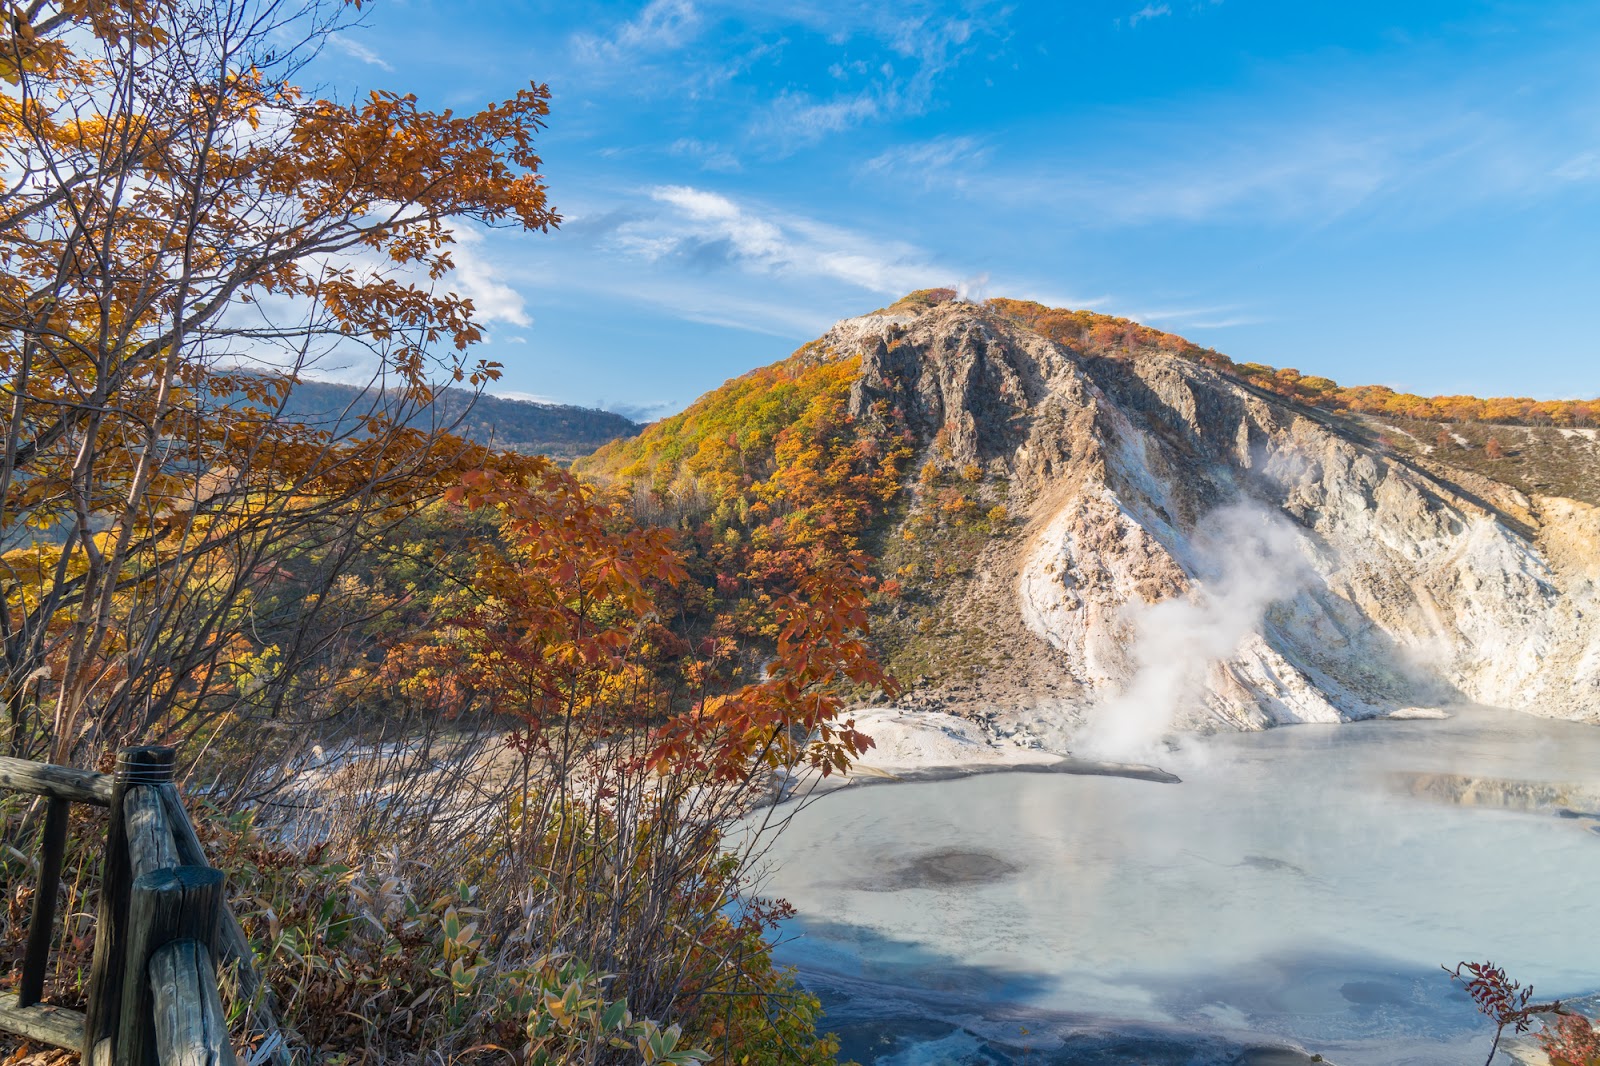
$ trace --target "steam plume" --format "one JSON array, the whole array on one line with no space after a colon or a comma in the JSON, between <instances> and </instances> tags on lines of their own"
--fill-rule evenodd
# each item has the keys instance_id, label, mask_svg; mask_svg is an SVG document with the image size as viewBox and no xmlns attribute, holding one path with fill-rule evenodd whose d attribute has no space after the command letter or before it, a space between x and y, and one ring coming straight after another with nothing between
<instances>
[{"instance_id":1,"label":"steam plume","mask_svg":"<svg viewBox=\"0 0 1600 1066\"><path fill-rule=\"evenodd\" d=\"M1133 640L1129 652L1134 672L1118 695L1094 707L1077 742L1079 753L1100 759L1129 760L1151 757L1181 711L1202 698L1206 673L1212 663L1233 657L1244 639L1258 629L1270 604L1294 595L1306 585L1310 572L1300 537L1294 527L1279 515L1254 504L1234 504L1213 511L1202 520L1192 538L1195 585L1189 596L1130 606L1126 613Z\"/></svg>"}]
</instances>

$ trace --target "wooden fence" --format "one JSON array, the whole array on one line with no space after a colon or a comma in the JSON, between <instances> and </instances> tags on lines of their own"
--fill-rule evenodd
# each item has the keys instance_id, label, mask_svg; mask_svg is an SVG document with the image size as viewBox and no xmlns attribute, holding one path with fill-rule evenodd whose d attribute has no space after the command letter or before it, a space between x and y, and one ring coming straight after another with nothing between
<instances>
[{"instance_id":1,"label":"wooden fence","mask_svg":"<svg viewBox=\"0 0 1600 1066\"><path fill-rule=\"evenodd\" d=\"M133 747L120 752L112 775L0 756L0 788L43 796L46 801L33 911L17 995L0 997L0 1029L46 1044L78 1051L89 1066L218 1066L236 1063L218 991L217 964L235 966L240 997L253 1005L253 1027L266 1039L255 1059L288 1062L241 928L226 905L222 872L210 866L174 784L174 750L166 747ZM110 809L86 1013L41 1004L66 844L69 804L77 801Z\"/></svg>"}]
</instances>

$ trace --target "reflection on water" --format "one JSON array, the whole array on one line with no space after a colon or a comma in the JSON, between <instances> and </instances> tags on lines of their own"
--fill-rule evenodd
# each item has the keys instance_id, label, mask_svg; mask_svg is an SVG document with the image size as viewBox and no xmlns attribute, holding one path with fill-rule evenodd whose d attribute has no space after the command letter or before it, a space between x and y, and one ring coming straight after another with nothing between
<instances>
[{"instance_id":1,"label":"reflection on water","mask_svg":"<svg viewBox=\"0 0 1600 1066\"><path fill-rule=\"evenodd\" d=\"M1172 1044L1173 1061L1266 1062L1263 1041L1296 1043L1341 1064L1456 1063L1479 1030L1473 1011L1438 966L1488 957L1538 987L1541 998L1600 989L1600 963L1590 940L1570 934L1600 918L1600 838L1588 813L1600 808L1600 729L1509 714L1474 712L1446 721L1381 722L1193 739L1170 762L1185 782L1173 787L1113 778L1012 774L842 791L804 811L779 841L769 893L787 898L799 911L779 958L803 968L834 1009L830 1019L883 1042L878 1063L1000 1062L1027 1028L1034 1062L1096 1062L1084 1039ZM961 1018L961 1028L914 1037L903 1029L910 1019ZM957 1054L974 1032L988 1038Z\"/></svg>"}]
</instances>

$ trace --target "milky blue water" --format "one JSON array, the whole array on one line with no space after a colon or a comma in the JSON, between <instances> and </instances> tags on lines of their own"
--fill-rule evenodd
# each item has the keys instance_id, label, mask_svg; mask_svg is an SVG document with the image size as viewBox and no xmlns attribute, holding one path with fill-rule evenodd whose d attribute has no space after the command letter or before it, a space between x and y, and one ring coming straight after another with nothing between
<instances>
[{"instance_id":1,"label":"milky blue water","mask_svg":"<svg viewBox=\"0 0 1600 1066\"><path fill-rule=\"evenodd\" d=\"M766 890L798 908L778 958L801 968L866 1066L1021 1062L1270 1062L1269 1046L1297 1046L1345 1066L1460 1063L1488 1053L1482 1024L1439 966L1488 958L1533 984L1541 998L1600 989L1600 729L1502 712L1468 711L1448 721L1381 722L1191 739L1163 765L1185 779L1178 786L1111 778L1016 773L845 789L807 806L778 840Z\"/></svg>"}]
</instances>

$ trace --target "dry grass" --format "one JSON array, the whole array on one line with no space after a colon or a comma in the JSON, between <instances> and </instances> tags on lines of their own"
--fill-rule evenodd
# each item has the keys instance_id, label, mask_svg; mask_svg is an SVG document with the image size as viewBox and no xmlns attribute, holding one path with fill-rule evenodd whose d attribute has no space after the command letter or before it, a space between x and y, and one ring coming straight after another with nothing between
<instances>
[{"instance_id":1,"label":"dry grass","mask_svg":"<svg viewBox=\"0 0 1600 1066\"><path fill-rule=\"evenodd\" d=\"M277 788L262 780L212 787L216 796L244 812L189 798L209 859L229 874L230 906L245 928L298 1062L336 1064L735 1062L776 1065L834 1062L835 1044L814 1034L818 1005L773 969L763 935L775 913L756 902L747 878L766 843L762 833L735 844L724 832L753 808L749 789L633 772L625 736L605 745L579 744L569 762L489 755L499 734L453 727L447 734L405 719L365 731L365 743L345 750L335 769L283 772ZM77 805L46 1001L81 1009L91 948L104 814ZM34 891L27 860L36 830L20 797L2 797L6 904L0 911L0 971L14 984ZM246 1017L226 974L223 990L239 1035Z\"/></svg>"},{"instance_id":2,"label":"dry grass","mask_svg":"<svg viewBox=\"0 0 1600 1066\"><path fill-rule=\"evenodd\" d=\"M1363 418L1355 423L1380 443L1402 454L1411 455L1501 482L1527 495L1561 496L1600 506L1600 431L1542 426L1518 426Z\"/></svg>"}]
</instances>

